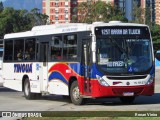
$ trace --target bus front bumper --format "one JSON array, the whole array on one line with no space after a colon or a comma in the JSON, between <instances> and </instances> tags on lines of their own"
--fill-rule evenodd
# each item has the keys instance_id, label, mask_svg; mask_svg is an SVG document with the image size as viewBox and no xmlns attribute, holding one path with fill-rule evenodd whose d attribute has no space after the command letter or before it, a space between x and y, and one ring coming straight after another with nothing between
<instances>
[{"instance_id":1,"label":"bus front bumper","mask_svg":"<svg viewBox=\"0 0 160 120\"><path fill-rule=\"evenodd\" d=\"M154 94L154 83L150 84L151 85L135 86L103 86L98 83L98 81L95 81L90 84L92 84L91 87L92 85L91 90L91 96L96 98L97 97L113 97L128 96L137 96L141 95L150 96Z\"/></svg>"}]
</instances>

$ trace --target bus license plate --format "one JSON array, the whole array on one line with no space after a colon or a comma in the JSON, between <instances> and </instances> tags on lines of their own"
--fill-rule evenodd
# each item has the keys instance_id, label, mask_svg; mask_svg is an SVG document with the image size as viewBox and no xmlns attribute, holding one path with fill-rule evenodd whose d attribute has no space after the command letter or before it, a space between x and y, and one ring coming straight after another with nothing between
<instances>
[{"instance_id":1,"label":"bus license plate","mask_svg":"<svg viewBox=\"0 0 160 120\"><path fill-rule=\"evenodd\" d=\"M125 92L124 91L123 96L133 96L134 94L134 92Z\"/></svg>"}]
</instances>

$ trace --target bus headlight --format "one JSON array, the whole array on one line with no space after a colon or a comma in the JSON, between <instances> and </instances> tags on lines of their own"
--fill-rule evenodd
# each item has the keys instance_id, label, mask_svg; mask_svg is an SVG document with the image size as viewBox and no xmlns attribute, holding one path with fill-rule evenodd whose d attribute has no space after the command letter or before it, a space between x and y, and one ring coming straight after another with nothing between
<instances>
[{"instance_id":1,"label":"bus headlight","mask_svg":"<svg viewBox=\"0 0 160 120\"><path fill-rule=\"evenodd\" d=\"M103 78L98 75L96 75L96 77L99 83L103 86L109 86L109 85Z\"/></svg>"},{"instance_id":2,"label":"bus headlight","mask_svg":"<svg viewBox=\"0 0 160 120\"><path fill-rule=\"evenodd\" d=\"M154 75L151 75L149 79L146 84L147 85L151 85L149 84L153 83L154 79Z\"/></svg>"}]
</instances>

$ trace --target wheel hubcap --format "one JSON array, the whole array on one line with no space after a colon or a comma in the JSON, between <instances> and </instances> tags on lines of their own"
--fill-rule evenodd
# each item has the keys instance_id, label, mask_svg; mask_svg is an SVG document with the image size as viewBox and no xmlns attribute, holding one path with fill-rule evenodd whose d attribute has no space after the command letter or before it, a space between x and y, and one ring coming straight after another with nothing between
<instances>
[{"instance_id":1,"label":"wheel hubcap","mask_svg":"<svg viewBox=\"0 0 160 120\"><path fill-rule=\"evenodd\" d=\"M73 91L73 97L77 102L80 98L79 89L78 86L74 88Z\"/></svg>"},{"instance_id":2,"label":"wheel hubcap","mask_svg":"<svg viewBox=\"0 0 160 120\"><path fill-rule=\"evenodd\" d=\"M29 85L30 84L26 83L25 88L25 93L27 97L29 94Z\"/></svg>"}]
</instances>

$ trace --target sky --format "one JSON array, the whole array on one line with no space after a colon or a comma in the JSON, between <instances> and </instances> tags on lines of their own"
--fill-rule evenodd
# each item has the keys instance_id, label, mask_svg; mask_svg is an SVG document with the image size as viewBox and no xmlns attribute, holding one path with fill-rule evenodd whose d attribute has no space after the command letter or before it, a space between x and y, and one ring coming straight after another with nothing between
<instances>
[{"instance_id":1,"label":"sky","mask_svg":"<svg viewBox=\"0 0 160 120\"><path fill-rule=\"evenodd\" d=\"M3 2L7 0L0 0L1 1Z\"/></svg>"}]
</instances>

